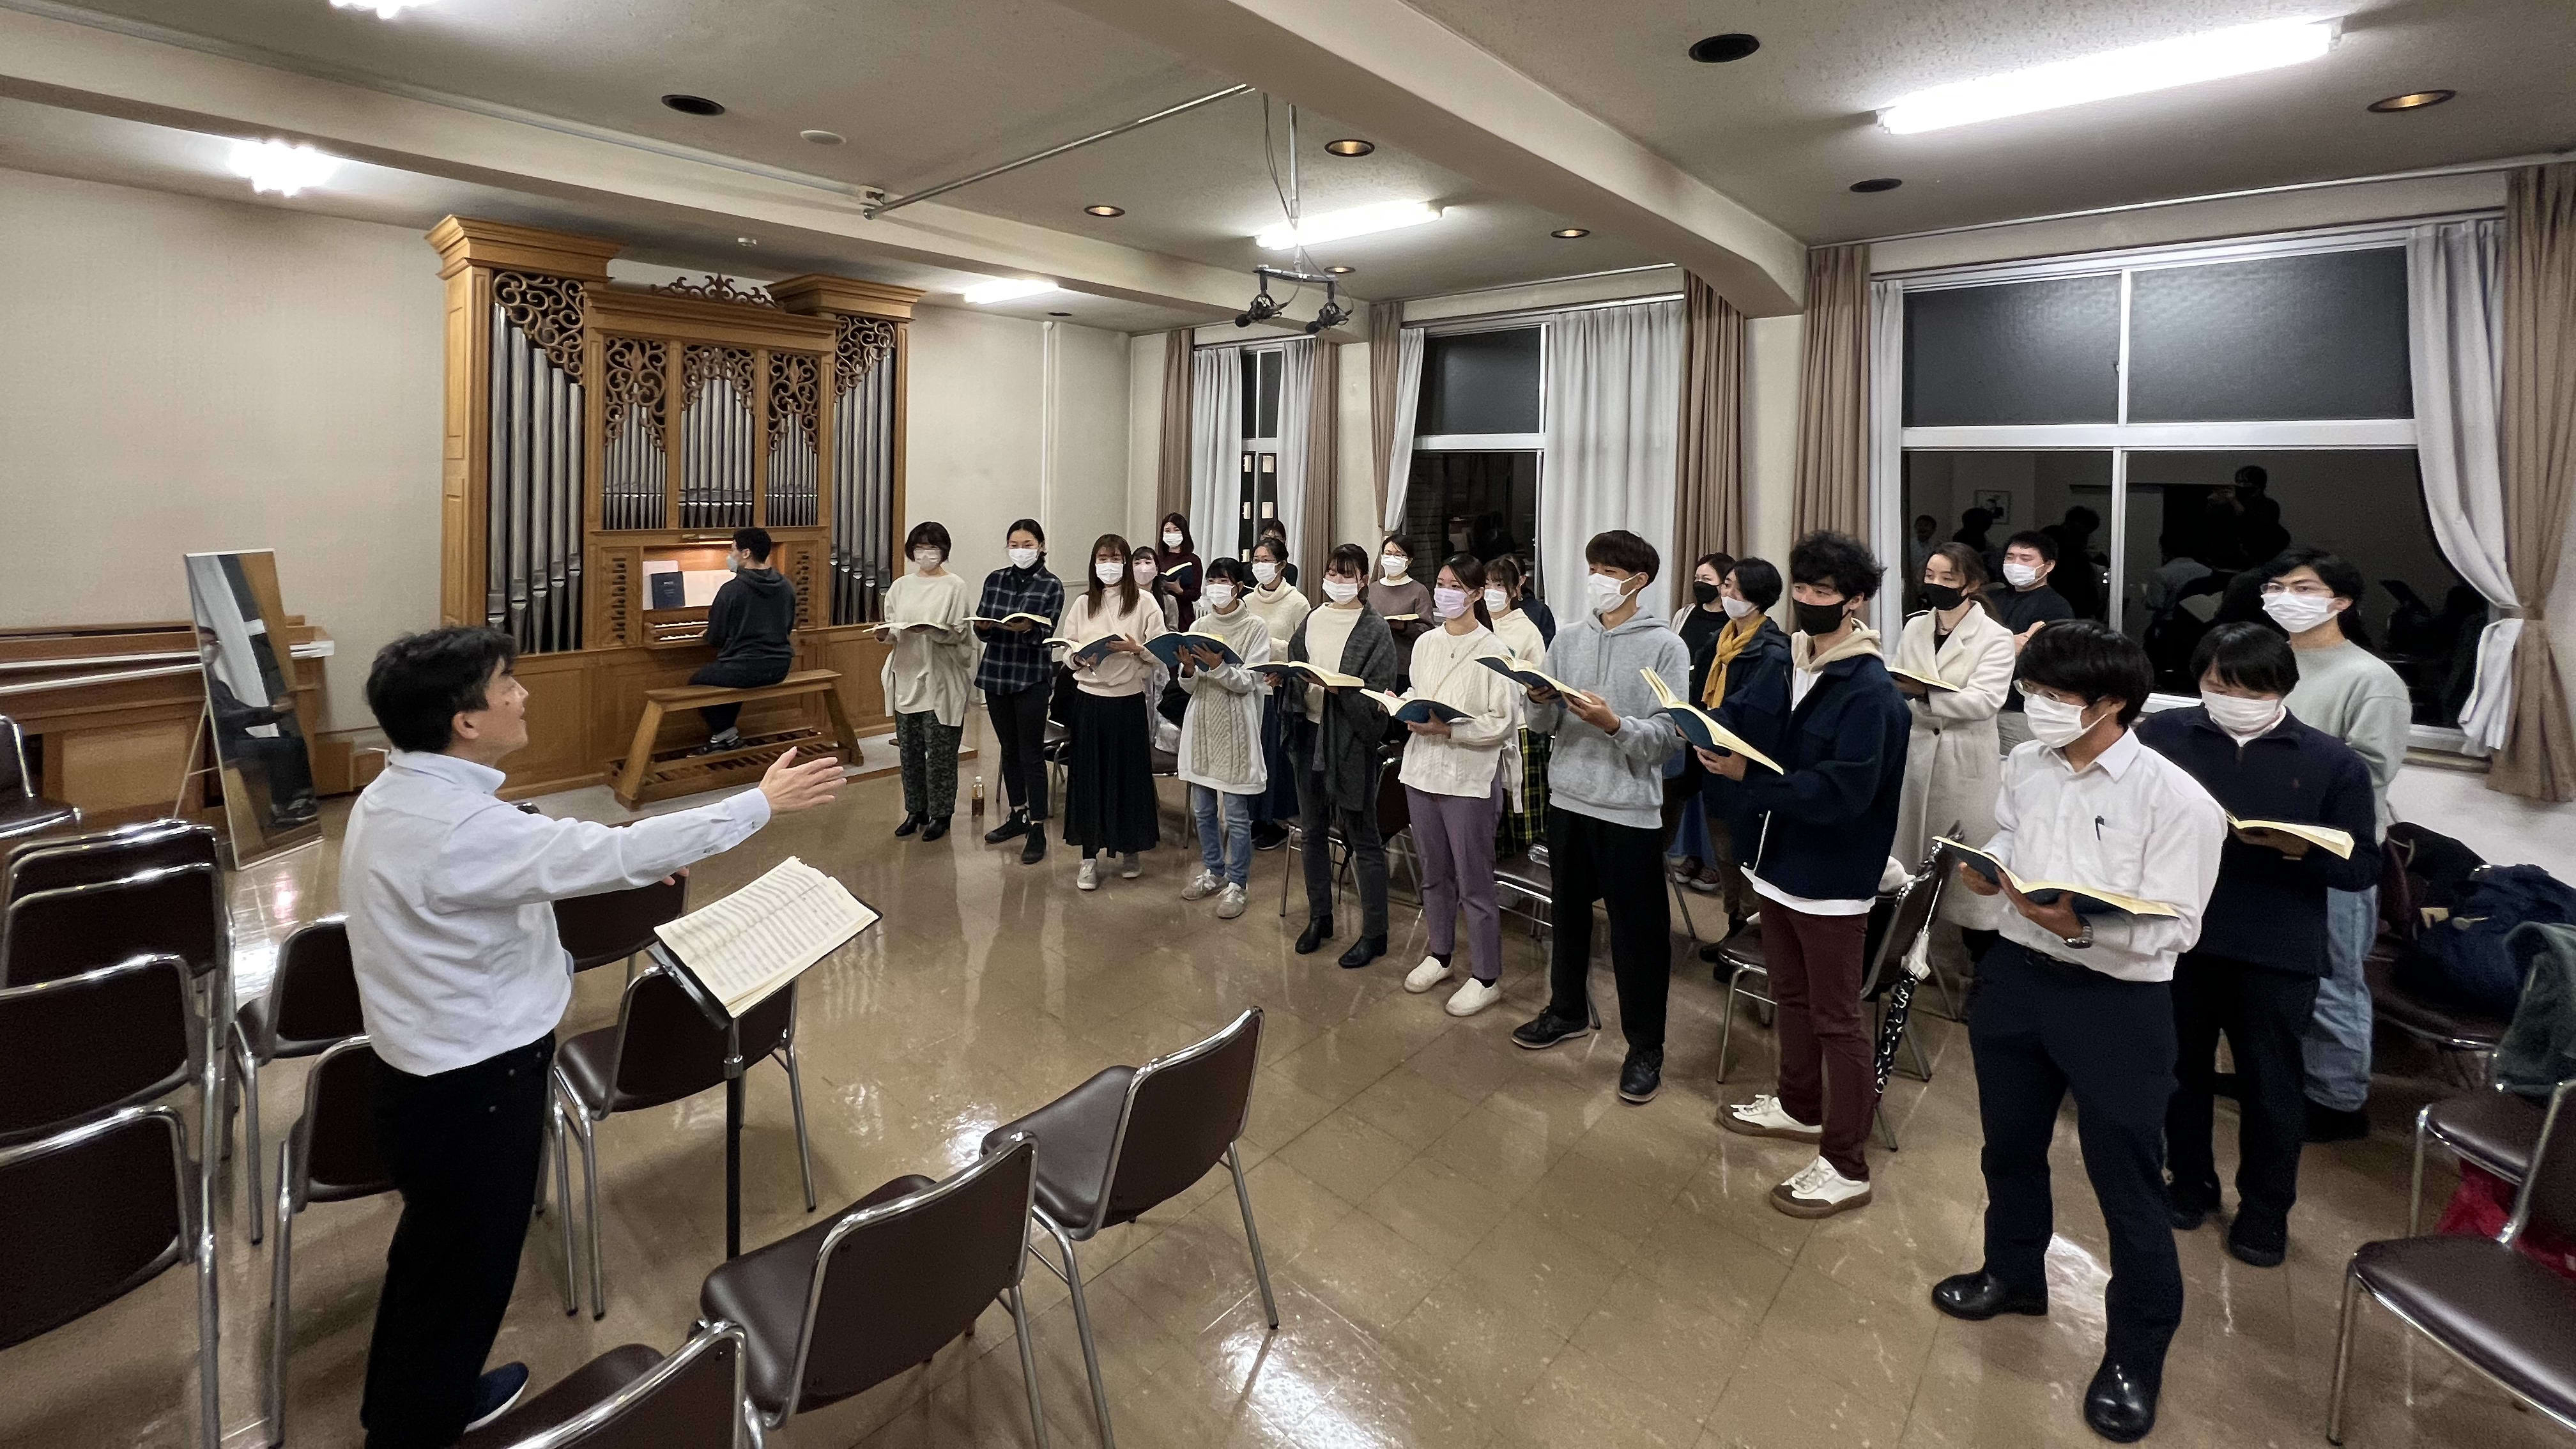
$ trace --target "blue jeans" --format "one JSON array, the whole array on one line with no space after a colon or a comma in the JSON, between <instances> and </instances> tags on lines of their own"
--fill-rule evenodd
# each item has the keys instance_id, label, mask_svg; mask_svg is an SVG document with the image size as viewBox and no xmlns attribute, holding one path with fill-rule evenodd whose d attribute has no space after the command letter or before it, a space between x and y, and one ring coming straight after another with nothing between
<instances>
[{"instance_id":1,"label":"blue jeans","mask_svg":"<svg viewBox=\"0 0 2576 1449\"><path fill-rule=\"evenodd\" d=\"M2359 892L2329 890L2327 908L2329 974L2318 983L2314 1014L2303 1040L2306 1095L2320 1106L2343 1111L2359 1111L2367 1101L2370 1080L2373 1012L2363 964L2376 935L2377 887Z\"/></svg>"},{"instance_id":2,"label":"blue jeans","mask_svg":"<svg viewBox=\"0 0 2576 1449\"><path fill-rule=\"evenodd\" d=\"M1257 799L1253 796L1220 793L1195 783L1189 791L1197 826L1204 870L1235 886L1247 886L1252 854L1251 827Z\"/></svg>"}]
</instances>

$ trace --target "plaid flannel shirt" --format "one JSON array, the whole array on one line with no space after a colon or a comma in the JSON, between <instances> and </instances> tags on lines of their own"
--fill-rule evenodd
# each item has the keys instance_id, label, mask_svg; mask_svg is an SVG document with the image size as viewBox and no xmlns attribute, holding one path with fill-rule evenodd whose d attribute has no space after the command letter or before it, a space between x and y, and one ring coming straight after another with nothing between
<instances>
[{"instance_id":1,"label":"plaid flannel shirt","mask_svg":"<svg viewBox=\"0 0 2576 1449\"><path fill-rule=\"evenodd\" d=\"M975 614L981 618L1000 619L1017 612L1041 615L1052 621L1048 629L1023 634L1000 628L977 627L985 648L973 683L988 695L1013 692L1052 683L1054 664L1050 650L1042 641L1061 624L1065 599L1063 583L1041 564L1028 570L1008 566L988 574Z\"/></svg>"}]
</instances>

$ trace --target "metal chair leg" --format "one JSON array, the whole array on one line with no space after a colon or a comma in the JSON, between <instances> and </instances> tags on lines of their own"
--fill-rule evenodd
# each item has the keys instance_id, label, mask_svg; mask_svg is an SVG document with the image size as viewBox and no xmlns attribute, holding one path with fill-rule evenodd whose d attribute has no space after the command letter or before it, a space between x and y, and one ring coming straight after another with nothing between
<instances>
[{"instance_id":1,"label":"metal chair leg","mask_svg":"<svg viewBox=\"0 0 2576 1449\"><path fill-rule=\"evenodd\" d=\"M1273 1331L1279 1327L1280 1320L1247 1188L1236 1145L1229 1142L1226 1152L1226 1160L1232 1175L1239 1206L1243 1219L1269 1326Z\"/></svg>"},{"instance_id":2,"label":"metal chair leg","mask_svg":"<svg viewBox=\"0 0 2576 1449\"><path fill-rule=\"evenodd\" d=\"M264 1410L269 1446L282 1445L285 1435L284 1410L284 1381L289 1353L290 1318L292 1187L292 1142L281 1144L278 1180L276 1242L272 1251L272 1297L270 1354L266 1377Z\"/></svg>"},{"instance_id":3,"label":"metal chair leg","mask_svg":"<svg viewBox=\"0 0 2576 1449\"><path fill-rule=\"evenodd\" d=\"M1929 1083L1932 1078L1932 1068L1915 1032L1913 1023L1910 1017L1902 1035L1914 1059L1920 1080Z\"/></svg>"},{"instance_id":4,"label":"metal chair leg","mask_svg":"<svg viewBox=\"0 0 2576 1449\"><path fill-rule=\"evenodd\" d=\"M1726 1081L1729 1047L1742 969L1738 968L1729 972L1725 1005L1721 1015L1721 1027L1715 1081L1722 1084Z\"/></svg>"},{"instance_id":5,"label":"metal chair leg","mask_svg":"<svg viewBox=\"0 0 2576 1449\"><path fill-rule=\"evenodd\" d=\"M587 1111L577 1110L571 1115L580 1140L585 1180L584 1214L586 1222L593 1316L595 1321L605 1316L602 1235L598 1191L598 1174L593 1123Z\"/></svg>"},{"instance_id":6,"label":"metal chair leg","mask_svg":"<svg viewBox=\"0 0 2576 1449\"><path fill-rule=\"evenodd\" d=\"M576 1252L565 1115L560 1100L549 1103L549 1136L557 1197L560 1203L558 1215L563 1254L563 1286L564 1310L569 1317L578 1313L578 1257ZM541 1167L540 1179L545 1178Z\"/></svg>"},{"instance_id":7,"label":"metal chair leg","mask_svg":"<svg viewBox=\"0 0 2576 1449\"><path fill-rule=\"evenodd\" d=\"M815 1212L817 1206L806 1116L801 1087L801 1075L792 1038L782 1045L782 1055L788 1081L807 1213Z\"/></svg>"},{"instance_id":8,"label":"metal chair leg","mask_svg":"<svg viewBox=\"0 0 2576 1449\"><path fill-rule=\"evenodd\" d=\"M213 1227L210 1219L200 1219L195 1237L198 1283L200 1411L200 1438L202 1449L220 1449L222 1434L220 1407L220 1316Z\"/></svg>"},{"instance_id":9,"label":"metal chair leg","mask_svg":"<svg viewBox=\"0 0 2576 1449\"><path fill-rule=\"evenodd\" d=\"M2348 1269L2340 1315L2334 1372L2330 1391L2326 1436L2329 1444L2342 1445L2342 1417L2347 1395L2349 1361L2360 1296L2360 1282Z\"/></svg>"},{"instance_id":10,"label":"metal chair leg","mask_svg":"<svg viewBox=\"0 0 2576 1449\"><path fill-rule=\"evenodd\" d=\"M2430 1106L2429 1102L2417 1112L2414 1129L2407 1237L2420 1236L2420 1218Z\"/></svg>"},{"instance_id":11,"label":"metal chair leg","mask_svg":"<svg viewBox=\"0 0 2576 1449\"><path fill-rule=\"evenodd\" d=\"M244 1150L245 1195L249 1224L249 1240L254 1247L262 1243L264 1234L261 1168L263 1149L259 1109L257 1070L244 1035L237 1025L228 1031L238 1074L244 1114Z\"/></svg>"},{"instance_id":12,"label":"metal chair leg","mask_svg":"<svg viewBox=\"0 0 2576 1449\"><path fill-rule=\"evenodd\" d=\"M1094 1335L1073 1243L1061 1229L1041 1215L1039 1219L1056 1241L1065 1261L1063 1276L1068 1285L1093 1400L1102 1449L1114 1449L1114 1438L1104 1384L1100 1372Z\"/></svg>"},{"instance_id":13,"label":"metal chair leg","mask_svg":"<svg viewBox=\"0 0 2576 1449\"><path fill-rule=\"evenodd\" d=\"M1873 1106L1873 1116L1880 1134L1890 1152L1901 1150L1894 1130L1884 1111L1883 1104Z\"/></svg>"},{"instance_id":14,"label":"metal chair leg","mask_svg":"<svg viewBox=\"0 0 2576 1449\"><path fill-rule=\"evenodd\" d=\"M1688 903L1688 891L1680 882L1671 880L1668 874L1668 887L1680 911L1687 934L1695 947L1702 943L1702 939L1696 929L1695 919Z\"/></svg>"},{"instance_id":15,"label":"metal chair leg","mask_svg":"<svg viewBox=\"0 0 2576 1449\"><path fill-rule=\"evenodd\" d=\"M1006 1304L1013 1317L1036 1449L1049 1449L1049 1440L1040 1399L1039 1378L1033 1348L1030 1324L1021 1289L1016 1285L1006 1291Z\"/></svg>"}]
</instances>

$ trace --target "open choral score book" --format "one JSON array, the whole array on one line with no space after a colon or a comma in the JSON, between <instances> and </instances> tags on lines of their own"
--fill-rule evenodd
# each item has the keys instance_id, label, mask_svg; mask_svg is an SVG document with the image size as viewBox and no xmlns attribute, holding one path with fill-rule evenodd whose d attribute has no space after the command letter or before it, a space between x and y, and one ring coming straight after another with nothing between
<instances>
[{"instance_id":1,"label":"open choral score book","mask_svg":"<svg viewBox=\"0 0 2576 1449\"><path fill-rule=\"evenodd\" d=\"M1562 696L1593 697L1591 692L1582 690L1545 673L1537 664L1489 655L1478 657L1475 662L1529 689L1549 689Z\"/></svg>"},{"instance_id":2,"label":"open choral score book","mask_svg":"<svg viewBox=\"0 0 2576 1449\"><path fill-rule=\"evenodd\" d=\"M1106 658L1112 647L1122 636L1114 633L1103 635L1087 643L1083 643L1059 636L1051 636L1043 641L1046 645L1066 647L1069 651L1067 662L1095 668Z\"/></svg>"},{"instance_id":3,"label":"open choral score book","mask_svg":"<svg viewBox=\"0 0 2576 1449\"><path fill-rule=\"evenodd\" d=\"M1723 725L1712 715L1674 694L1667 683L1651 669L1640 669L1657 698L1662 711L1672 719L1688 741L1699 748L1731 752L1780 774L1785 773L1775 761Z\"/></svg>"},{"instance_id":4,"label":"open choral score book","mask_svg":"<svg viewBox=\"0 0 2576 1449\"><path fill-rule=\"evenodd\" d=\"M1193 631L1168 631L1146 641L1146 648L1169 669L1177 672L1181 666L1180 652L1184 649L1213 652L1217 656L1219 667L1237 666L1242 663L1241 657L1223 637L1208 632Z\"/></svg>"},{"instance_id":5,"label":"open choral score book","mask_svg":"<svg viewBox=\"0 0 2576 1449\"><path fill-rule=\"evenodd\" d=\"M1990 853L1946 837L1938 837L1935 846L1988 881L2000 884L2009 882L2013 889L2040 905L2054 905L2063 897L2080 916L2124 914L2134 916L2179 917L2182 911L2170 904L2133 897L2087 885L2022 879Z\"/></svg>"},{"instance_id":6,"label":"open choral score book","mask_svg":"<svg viewBox=\"0 0 2576 1449\"><path fill-rule=\"evenodd\" d=\"M654 928L669 952L727 1012L737 1018L793 981L799 974L880 920L879 914L855 898L839 881L791 856L757 879L712 904Z\"/></svg>"},{"instance_id":7,"label":"open choral score book","mask_svg":"<svg viewBox=\"0 0 2576 1449\"><path fill-rule=\"evenodd\" d=\"M1933 674L1912 670L1889 663L1884 665L1886 672L1892 676L1913 681L1931 690L1943 692L1958 692L1959 687Z\"/></svg>"},{"instance_id":8,"label":"open choral score book","mask_svg":"<svg viewBox=\"0 0 2576 1449\"><path fill-rule=\"evenodd\" d=\"M2263 832L2291 837L2344 859L2349 859L2355 843L2351 833L2329 827L2262 819L2241 819L2230 814L2225 817L2231 829L2247 835L2253 844L2270 844L2255 837Z\"/></svg>"},{"instance_id":9,"label":"open choral score book","mask_svg":"<svg viewBox=\"0 0 2576 1449\"><path fill-rule=\"evenodd\" d=\"M1304 675L1308 682L1330 688L1365 688L1366 681L1360 677L1322 668L1305 661L1276 660L1253 667L1254 671L1284 676Z\"/></svg>"},{"instance_id":10,"label":"open choral score book","mask_svg":"<svg viewBox=\"0 0 2576 1449\"><path fill-rule=\"evenodd\" d=\"M968 623L1002 626L1024 621L1039 629L1053 629L1055 621L1048 617L1026 612L1016 612L1000 618L981 616L970 616Z\"/></svg>"},{"instance_id":11,"label":"open choral score book","mask_svg":"<svg viewBox=\"0 0 2576 1449\"><path fill-rule=\"evenodd\" d=\"M1363 689L1361 694L1384 709L1393 721L1399 723L1453 723L1470 717L1467 712L1442 702L1426 698L1408 700L1400 696L1380 691Z\"/></svg>"}]
</instances>

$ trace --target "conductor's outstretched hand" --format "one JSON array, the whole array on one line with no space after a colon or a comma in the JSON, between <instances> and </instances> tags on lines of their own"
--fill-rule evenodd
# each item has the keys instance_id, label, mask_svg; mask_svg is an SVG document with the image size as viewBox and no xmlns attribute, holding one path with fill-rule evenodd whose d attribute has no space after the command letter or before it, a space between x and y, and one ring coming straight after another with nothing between
<instances>
[{"instance_id":1,"label":"conductor's outstretched hand","mask_svg":"<svg viewBox=\"0 0 2576 1449\"><path fill-rule=\"evenodd\" d=\"M759 788L767 799L773 814L794 813L827 803L835 798L844 776L841 762L827 756L801 764L797 764L797 750L791 746L765 772Z\"/></svg>"}]
</instances>

